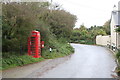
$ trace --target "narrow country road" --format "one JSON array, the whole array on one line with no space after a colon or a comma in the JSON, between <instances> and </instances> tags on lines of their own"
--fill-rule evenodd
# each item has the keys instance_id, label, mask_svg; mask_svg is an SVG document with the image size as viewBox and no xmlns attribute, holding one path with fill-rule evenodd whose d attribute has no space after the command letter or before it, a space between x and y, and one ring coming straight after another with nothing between
<instances>
[{"instance_id":1,"label":"narrow country road","mask_svg":"<svg viewBox=\"0 0 120 80\"><path fill-rule=\"evenodd\" d=\"M21 67L19 67L8 70L3 71L3 77L6 78L27 78L25 77L30 78L112 78L111 74L113 73L112 71L116 65L114 58L113 53L112 53L107 49L103 47L97 46L88 45L78 44L71 44L75 49L75 53L70 56L69 56L62 58L46 60L42 62L37 63L28 65Z\"/></svg>"}]
</instances>

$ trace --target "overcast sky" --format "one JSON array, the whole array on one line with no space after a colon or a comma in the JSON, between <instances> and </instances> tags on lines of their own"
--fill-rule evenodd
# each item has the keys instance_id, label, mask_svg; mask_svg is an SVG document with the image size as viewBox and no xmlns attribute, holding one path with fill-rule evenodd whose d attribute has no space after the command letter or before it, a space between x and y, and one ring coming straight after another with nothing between
<instances>
[{"instance_id":1,"label":"overcast sky","mask_svg":"<svg viewBox=\"0 0 120 80\"><path fill-rule=\"evenodd\" d=\"M82 24L83 24L87 27L89 27L95 25L102 26L105 22L111 18L111 11L113 10L113 6L116 5L118 5L118 3L120 0L52 0L53 2L54 3L60 3L58 4L62 5L63 8L69 12L77 16L78 20L77 19L76 26L74 27L78 27ZM51 1L51 0L47 0L50 1Z\"/></svg>"}]
</instances>

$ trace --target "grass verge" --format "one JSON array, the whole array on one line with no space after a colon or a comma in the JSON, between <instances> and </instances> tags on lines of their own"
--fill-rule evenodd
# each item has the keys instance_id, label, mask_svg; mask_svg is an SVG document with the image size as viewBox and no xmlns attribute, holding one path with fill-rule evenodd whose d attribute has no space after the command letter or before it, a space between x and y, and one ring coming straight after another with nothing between
<instances>
[{"instance_id":1,"label":"grass verge","mask_svg":"<svg viewBox=\"0 0 120 80\"><path fill-rule=\"evenodd\" d=\"M116 71L118 76L120 76L120 51L119 49L117 53L116 53L117 65Z\"/></svg>"},{"instance_id":2,"label":"grass verge","mask_svg":"<svg viewBox=\"0 0 120 80\"><path fill-rule=\"evenodd\" d=\"M10 68L18 66L23 66L23 65L32 63L42 61L45 59L41 57L42 58L34 58L30 56L26 55L19 56L13 55L12 55L8 58L3 58L2 61L2 67L0 67L0 69L4 70Z\"/></svg>"},{"instance_id":3,"label":"grass verge","mask_svg":"<svg viewBox=\"0 0 120 80\"><path fill-rule=\"evenodd\" d=\"M50 50L43 51L43 52L42 56L46 59L52 59L60 57L63 57L71 54L75 52L74 51L73 47L72 47L68 44L62 45L64 44L60 44L59 47L59 49L52 49L52 52L48 51Z\"/></svg>"},{"instance_id":4,"label":"grass verge","mask_svg":"<svg viewBox=\"0 0 120 80\"><path fill-rule=\"evenodd\" d=\"M40 58L34 58L30 56L26 55L20 55L16 53L2 53L2 60L1 58L2 62L2 66L0 66L0 69L4 70L10 68L16 67L19 66L23 66L24 65L33 63L43 61L45 59L52 59L60 57L63 57L71 54L74 53L74 49L68 44L60 44L57 46L57 50L56 48L54 49L53 47L52 52L49 52L49 49L45 50L42 51L42 57Z\"/></svg>"}]
</instances>

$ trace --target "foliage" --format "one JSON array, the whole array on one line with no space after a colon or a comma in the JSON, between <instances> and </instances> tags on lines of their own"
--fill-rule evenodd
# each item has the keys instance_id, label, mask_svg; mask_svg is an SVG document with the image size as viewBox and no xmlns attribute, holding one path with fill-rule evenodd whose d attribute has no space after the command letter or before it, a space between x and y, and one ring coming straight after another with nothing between
<instances>
[{"instance_id":1,"label":"foliage","mask_svg":"<svg viewBox=\"0 0 120 80\"><path fill-rule=\"evenodd\" d=\"M2 46L3 48L3 52L16 52L18 53L22 51L22 53L27 52L27 38L32 30L37 30L41 32L42 40L44 40L47 47L43 50L48 49L49 49L50 46L54 46L57 44L55 43L56 42L60 43L57 40L60 38L65 38L66 40L69 39L70 36L72 32L72 28L74 27L76 19L76 17L68 12L67 12L64 10L52 10L52 12L48 9L49 5L49 3L47 2L42 2L38 3L34 2L30 3L30 2L23 3L19 3L11 2L12 3L4 4L3 5L3 9L2 13L3 21L3 28L2 26L3 31L2 38L3 42ZM55 42L53 41L55 40Z\"/></svg>"},{"instance_id":2,"label":"foliage","mask_svg":"<svg viewBox=\"0 0 120 80\"><path fill-rule=\"evenodd\" d=\"M46 21L50 27L50 31L54 34L56 34L54 35L58 38L64 37L62 38L69 38L71 34L72 30L75 25L76 20L76 16L72 15L68 12L66 12L63 10L52 10L52 12L51 13L47 12L43 15L42 19L45 23Z\"/></svg>"},{"instance_id":3,"label":"foliage","mask_svg":"<svg viewBox=\"0 0 120 80\"><path fill-rule=\"evenodd\" d=\"M120 32L120 26L115 30L118 32Z\"/></svg>"},{"instance_id":4,"label":"foliage","mask_svg":"<svg viewBox=\"0 0 120 80\"><path fill-rule=\"evenodd\" d=\"M103 26L103 28L106 32L107 35L110 35L110 20L109 20L105 22Z\"/></svg>"},{"instance_id":5,"label":"foliage","mask_svg":"<svg viewBox=\"0 0 120 80\"><path fill-rule=\"evenodd\" d=\"M116 55L116 58L119 59L120 57L120 51L119 49Z\"/></svg>"},{"instance_id":6,"label":"foliage","mask_svg":"<svg viewBox=\"0 0 120 80\"><path fill-rule=\"evenodd\" d=\"M95 27L91 26L91 28L87 28L83 25L81 25L81 27L73 30L72 35L70 39L71 39L70 42L74 42L84 44L95 44L95 39L97 35L106 35L106 33L104 29L102 28L104 27L98 26L93 26Z\"/></svg>"},{"instance_id":7,"label":"foliage","mask_svg":"<svg viewBox=\"0 0 120 80\"><path fill-rule=\"evenodd\" d=\"M120 76L120 50L118 50L118 52L116 54L117 65L116 70L115 70L118 76Z\"/></svg>"},{"instance_id":8,"label":"foliage","mask_svg":"<svg viewBox=\"0 0 120 80\"><path fill-rule=\"evenodd\" d=\"M65 45L63 44L59 44L56 46L60 48L58 49L52 48L52 52L49 52L49 50L42 52L45 54L42 54L43 57L49 59L54 58L61 57L69 55L74 52L74 50L69 44Z\"/></svg>"},{"instance_id":9,"label":"foliage","mask_svg":"<svg viewBox=\"0 0 120 80\"><path fill-rule=\"evenodd\" d=\"M45 41L45 48L42 49L42 56L45 58L53 58L65 56L70 54L73 53L74 49L68 44L68 41L71 35L73 27L74 27L76 20L76 16L71 14L70 13L60 9L56 8L51 11L50 9L49 11L49 5L51 5L47 2L42 2L38 3L34 2L21 2L17 3L13 2L9 2L11 3L3 4L2 9L3 7L2 16L2 42L3 56L2 54L3 60L2 59L3 65L3 69L10 68L8 67L20 66L22 65L40 61L44 59L42 58L35 59L24 54L28 53L27 52L27 38L32 34L30 34L32 30L35 30L40 31L42 41ZM50 54L49 49L51 47L53 51Z\"/></svg>"},{"instance_id":10,"label":"foliage","mask_svg":"<svg viewBox=\"0 0 120 80\"><path fill-rule=\"evenodd\" d=\"M26 5L26 3L20 3L22 4L14 3L10 3L8 4L3 4L3 9L2 13L3 21L2 30L3 28L2 36L3 46L2 44L3 50L4 52L15 51L19 51L22 44L22 48L26 49L26 46L27 40L26 40L30 32L34 29L35 29L34 27L37 21L36 19L38 18L33 14L35 14L33 10L34 10L32 6L35 4L30 4L30 3ZM30 6L27 6L28 5ZM14 44L15 43L17 44Z\"/></svg>"},{"instance_id":11,"label":"foliage","mask_svg":"<svg viewBox=\"0 0 120 80\"><path fill-rule=\"evenodd\" d=\"M26 55L19 56L15 55L10 55L11 53L5 53L3 54L8 54L8 55L10 56L6 56L8 57L2 59L2 69L7 69L13 67L19 66L23 66L23 65L32 63L37 62L44 60L44 58L40 57L42 58L34 58L30 56Z\"/></svg>"},{"instance_id":12,"label":"foliage","mask_svg":"<svg viewBox=\"0 0 120 80\"><path fill-rule=\"evenodd\" d=\"M0 66L0 69L6 69L18 66L23 66L23 65L32 63L37 62L43 61L45 59L51 59L65 56L70 55L72 53L74 53L74 49L68 44L64 45L65 44L58 44L57 42L57 45L58 49L54 48L52 48L52 52L49 52L49 50L44 51L46 50L42 51L42 57L40 58L34 58L30 56L26 55L22 55L14 53L3 53L2 58L3 56L2 61L2 66Z\"/></svg>"}]
</instances>

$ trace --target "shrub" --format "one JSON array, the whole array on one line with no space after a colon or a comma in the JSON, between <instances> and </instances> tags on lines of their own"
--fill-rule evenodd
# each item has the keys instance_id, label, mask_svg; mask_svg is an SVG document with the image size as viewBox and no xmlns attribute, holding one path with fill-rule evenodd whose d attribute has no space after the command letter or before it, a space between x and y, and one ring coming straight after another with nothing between
<instances>
[{"instance_id":1,"label":"shrub","mask_svg":"<svg viewBox=\"0 0 120 80\"><path fill-rule=\"evenodd\" d=\"M9 56L9 58L3 58L2 61L2 69L6 69L11 67L22 66L26 64L29 64L34 62L38 62L44 60L44 58L40 57L42 58L34 58L30 56L26 55L18 56L14 55L10 55L12 56Z\"/></svg>"},{"instance_id":2,"label":"shrub","mask_svg":"<svg viewBox=\"0 0 120 80\"><path fill-rule=\"evenodd\" d=\"M119 59L120 57L120 51L119 49L116 55L116 58Z\"/></svg>"}]
</instances>

